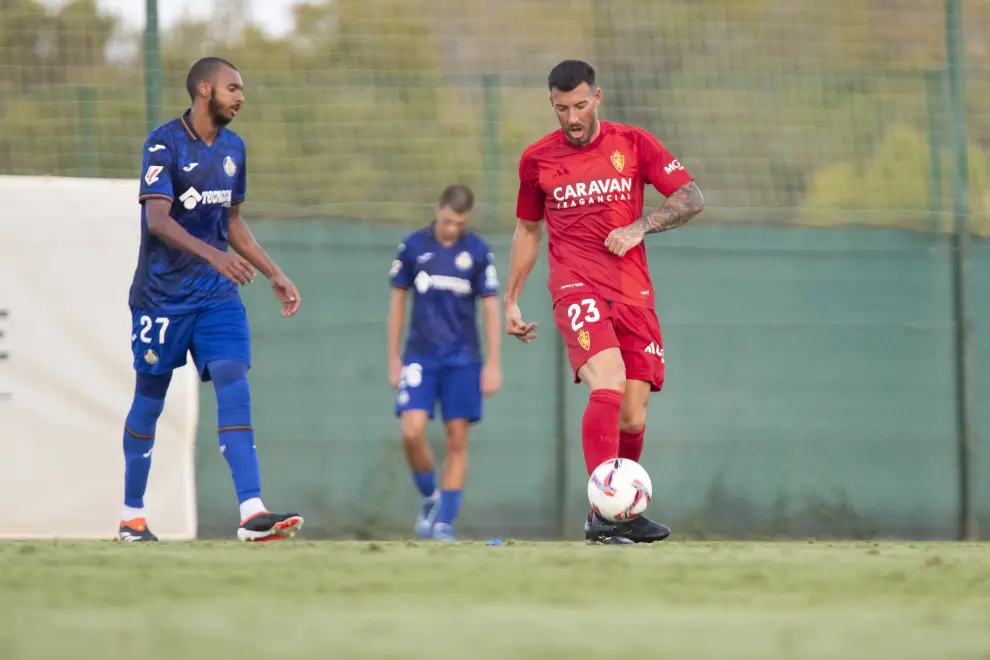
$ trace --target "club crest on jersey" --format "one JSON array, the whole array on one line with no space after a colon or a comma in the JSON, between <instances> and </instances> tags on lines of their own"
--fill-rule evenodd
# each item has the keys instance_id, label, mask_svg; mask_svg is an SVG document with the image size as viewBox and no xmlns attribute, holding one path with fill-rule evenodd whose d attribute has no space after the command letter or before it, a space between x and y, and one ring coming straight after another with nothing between
<instances>
[{"instance_id":1,"label":"club crest on jersey","mask_svg":"<svg viewBox=\"0 0 990 660\"><path fill-rule=\"evenodd\" d=\"M583 329L578 332L577 340L580 346L587 351L590 350L590 344L591 344L589 331Z\"/></svg>"},{"instance_id":2,"label":"club crest on jersey","mask_svg":"<svg viewBox=\"0 0 990 660\"><path fill-rule=\"evenodd\" d=\"M459 270L464 271L470 270L473 265L473 260L470 254L466 251L462 251L455 257L455 265Z\"/></svg>"},{"instance_id":3,"label":"club crest on jersey","mask_svg":"<svg viewBox=\"0 0 990 660\"><path fill-rule=\"evenodd\" d=\"M230 156L226 156L223 162L223 167L225 172L229 177L233 177L237 171L237 167L233 160Z\"/></svg>"},{"instance_id":4,"label":"club crest on jersey","mask_svg":"<svg viewBox=\"0 0 990 660\"><path fill-rule=\"evenodd\" d=\"M616 150L611 154L610 159L612 163L616 170L620 173L623 171L625 161L624 156L620 151Z\"/></svg>"},{"instance_id":5,"label":"club crest on jersey","mask_svg":"<svg viewBox=\"0 0 990 660\"><path fill-rule=\"evenodd\" d=\"M147 349L144 354L143 357L146 363L150 365L154 365L158 363L159 359L158 355L155 351L151 349Z\"/></svg>"}]
</instances>

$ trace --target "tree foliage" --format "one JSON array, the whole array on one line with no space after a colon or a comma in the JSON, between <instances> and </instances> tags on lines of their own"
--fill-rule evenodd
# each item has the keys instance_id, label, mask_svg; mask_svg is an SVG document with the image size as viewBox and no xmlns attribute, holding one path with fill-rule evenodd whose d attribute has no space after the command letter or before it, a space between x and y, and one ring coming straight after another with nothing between
<instances>
[{"instance_id":1,"label":"tree foliage","mask_svg":"<svg viewBox=\"0 0 990 660\"><path fill-rule=\"evenodd\" d=\"M163 36L166 115L176 115L189 103L182 86L187 67L198 57L216 53L237 63L246 80L248 105L234 127L249 141L252 212L271 217L339 216L389 221L423 221L439 189L456 179L480 188L496 185L499 217L511 224L517 157L524 146L556 127L546 100L545 71L565 57L586 57L599 66L606 118L640 124L656 133L699 179L709 199L709 217L725 221L880 223L926 228L942 218L932 206L947 204L952 162L943 154L942 182L933 186L929 153L931 117L937 115L939 150L945 151L945 94L932 94L930 72L945 68L944 21L941 4L907 0L700 0L667 4L649 0L508 0L480 3L457 0L314 0L295 7L295 31L285 38L270 37L260 27L232 18L236 5L221 1L213 21L179 23ZM0 173L135 177L145 127L140 35L129 35L92 0L74 0L56 10L36 0L0 0ZM980 71L990 54L984 43L990 22L990 0L966 1L969 125L974 219L986 224L985 151L990 145L990 114L983 110L990 85ZM498 93L486 95L482 75L497 75ZM928 191L942 188L943 200L934 203Z\"/></svg>"},{"instance_id":2,"label":"tree foliage","mask_svg":"<svg viewBox=\"0 0 990 660\"><path fill-rule=\"evenodd\" d=\"M844 224L843 216L851 212L860 212L865 223L881 225L907 226L917 230L949 232L953 230L951 152L945 148L936 149L933 164L932 147L925 135L908 125L891 126L868 159L842 161L824 166L813 175L805 201L803 219L807 224ZM986 151L971 143L968 147L968 172L973 229L977 234L990 235L990 205L990 171Z\"/></svg>"}]
</instances>

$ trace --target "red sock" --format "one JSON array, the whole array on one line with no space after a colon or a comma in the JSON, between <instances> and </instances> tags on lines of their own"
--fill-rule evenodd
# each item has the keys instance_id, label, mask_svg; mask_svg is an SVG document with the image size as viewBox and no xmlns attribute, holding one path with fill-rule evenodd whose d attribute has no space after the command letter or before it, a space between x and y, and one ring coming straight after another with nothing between
<instances>
[{"instance_id":1,"label":"red sock","mask_svg":"<svg viewBox=\"0 0 990 660\"><path fill-rule=\"evenodd\" d=\"M619 438L618 456L632 461L639 462L642 453L645 433L645 427L634 433L620 431Z\"/></svg>"},{"instance_id":2,"label":"red sock","mask_svg":"<svg viewBox=\"0 0 990 660\"><path fill-rule=\"evenodd\" d=\"M608 389L596 389L591 392L582 422L582 443L586 465L589 475L604 461L618 456L619 434L619 419L623 396L620 391Z\"/></svg>"}]
</instances>

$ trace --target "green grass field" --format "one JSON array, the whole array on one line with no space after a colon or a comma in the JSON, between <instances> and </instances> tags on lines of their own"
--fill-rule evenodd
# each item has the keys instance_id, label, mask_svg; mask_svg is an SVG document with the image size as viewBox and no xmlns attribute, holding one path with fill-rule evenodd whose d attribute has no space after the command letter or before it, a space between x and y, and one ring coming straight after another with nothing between
<instances>
[{"instance_id":1,"label":"green grass field","mask_svg":"<svg viewBox=\"0 0 990 660\"><path fill-rule=\"evenodd\" d=\"M831 659L990 658L990 545L926 543L672 543L654 546L621 547L515 542L500 548L475 544L296 542L280 544L176 543L142 546L113 543L17 542L0 544L0 656L3 660L99 658L103 660L302 658L632 658Z\"/></svg>"}]
</instances>

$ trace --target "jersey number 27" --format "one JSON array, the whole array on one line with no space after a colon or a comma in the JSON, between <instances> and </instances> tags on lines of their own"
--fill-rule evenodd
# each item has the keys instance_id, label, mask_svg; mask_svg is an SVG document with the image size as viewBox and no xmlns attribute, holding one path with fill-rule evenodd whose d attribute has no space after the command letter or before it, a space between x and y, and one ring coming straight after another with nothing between
<instances>
[{"instance_id":1,"label":"jersey number 27","mask_svg":"<svg viewBox=\"0 0 990 660\"><path fill-rule=\"evenodd\" d=\"M166 317L161 317L155 318L153 322L150 316L142 315L139 320L141 325L140 340L144 343L153 343L150 335L153 325L160 325L159 333L158 344L164 344L166 334L169 324L169 319Z\"/></svg>"}]
</instances>

